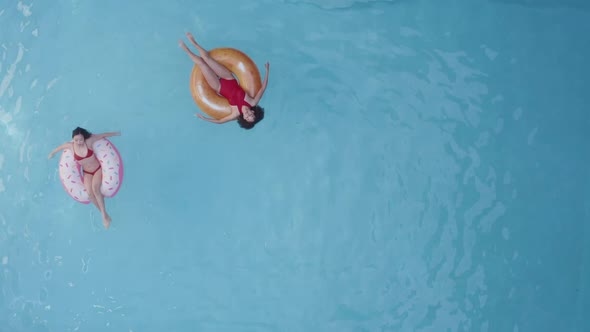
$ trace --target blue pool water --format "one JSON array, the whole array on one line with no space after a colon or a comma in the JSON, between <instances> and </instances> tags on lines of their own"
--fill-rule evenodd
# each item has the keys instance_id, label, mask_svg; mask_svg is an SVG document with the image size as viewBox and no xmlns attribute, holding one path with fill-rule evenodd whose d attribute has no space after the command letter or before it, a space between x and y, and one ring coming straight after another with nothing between
<instances>
[{"instance_id":1,"label":"blue pool water","mask_svg":"<svg viewBox=\"0 0 590 332\"><path fill-rule=\"evenodd\" d=\"M20 1L0 1L0 332L131 331L590 331L589 268L590 175L589 112L590 5L585 1L526 0L380 1L331 0L237 1ZM259 66L271 62L269 86L262 102L267 117L249 132L235 124L217 125L200 121L188 87L191 62L176 44L190 30L206 48L227 46L243 49ZM106 232L95 207L75 203L62 189L57 172L57 158L46 160L51 149L67 140L77 125L95 132L122 131L122 136L113 138L124 159L126 175L120 193L105 203L114 221Z\"/></svg>"}]
</instances>

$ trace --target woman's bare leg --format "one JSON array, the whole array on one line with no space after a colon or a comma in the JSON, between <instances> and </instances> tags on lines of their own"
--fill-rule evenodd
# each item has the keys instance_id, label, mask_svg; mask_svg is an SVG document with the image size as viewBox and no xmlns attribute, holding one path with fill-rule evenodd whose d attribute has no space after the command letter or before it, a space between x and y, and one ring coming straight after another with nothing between
<instances>
[{"instance_id":1,"label":"woman's bare leg","mask_svg":"<svg viewBox=\"0 0 590 332\"><path fill-rule=\"evenodd\" d=\"M208 65L203 59L192 52L188 48L182 41L179 41L179 44L191 58L195 64L197 64L201 70L208 84L219 94L220 89L220 85L219 78L215 72Z\"/></svg>"},{"instance_id":2,"label":"woman's bare leg","mask_svg":"<svg viewBox=\"0 0 590 332\"><path fill-rule=\"evenodd\" d=\"M85 173L84 174L84 185L87 192L89 196L90 201L98 208L102 215L102 212L99 206L95 196L94 193L92 186L92 175Z\"/></svg>"},{"instance_id":3,"label":"woman's bare leg","mask_svg":"<svg viewBox=\"0 0 590 332\"><path fill-rule=\"evenodd\" d=\"M102 170L97 171L92 177L92 189L100 210L101 210L103 220L103 224L106 229L108 229L112 220L106 211L105 205L104 198L101 192L102 176Z\"/></svg>"},{"instance_id":4,"label":"woman's bare leg","mask_svg":"<svg viewBox=\"0 0 590 332\"><path fill-rule=\"evenodd\" d=\"M207 51L198 44L190 32L186 32L187 37L191 42L198 50L202 59L203 59L216 74L218 76L224 79L230 80L231 79L235 79L233 75L230 70L210 57Z\"/></svg>"}]
</instances>

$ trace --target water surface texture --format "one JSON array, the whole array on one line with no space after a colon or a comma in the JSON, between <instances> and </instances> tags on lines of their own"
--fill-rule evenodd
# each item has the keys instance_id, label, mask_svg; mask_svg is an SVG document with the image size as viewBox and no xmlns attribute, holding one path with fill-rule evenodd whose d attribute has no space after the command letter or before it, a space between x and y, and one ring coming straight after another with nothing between
<instances>
[{"instance_id":1,"label":"water surface texture","mask_svg":"<svg viewBox=\"0 0 590 332\"><path fill-rule=\"evenodd\" d=\"M119 331L123 332L198 331L511 331L589 331L590 293L589 287L590 157L589 141L590 7L586 1L529 0L375 1L333 0L99 1L0 1L0 332ZM188 87L192 63L176 43L190 30L205 48L234 47L246 52L264 72L264 62L271 62L271 78L262 102L267 117L252 130L246 132L236 124L217 125L200 121ZM76 202L64 192L58 176L58 158L46 160L51 149L68 140L76 125L94 132L122 131L122 136L112 138L125 162L125 180L117 196L105 202L114 222L104 231L97 209Z\"/></svg>"}]
</instances>

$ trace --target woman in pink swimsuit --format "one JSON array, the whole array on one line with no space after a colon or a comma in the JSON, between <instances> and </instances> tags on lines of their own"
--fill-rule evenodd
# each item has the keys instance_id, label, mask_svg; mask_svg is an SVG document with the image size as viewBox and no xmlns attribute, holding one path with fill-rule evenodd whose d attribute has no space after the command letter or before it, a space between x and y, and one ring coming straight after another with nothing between
<instances>
[{"instance_id":1,"label":"woman in pink swimsuit","mask_svg":"<svg viewBox=\"0 0 590 332\"><path fill-rule=\"evenodd\" d=\"M74 158L82 167L84 175L83 182L92 203L98 208L102 215L103 223L104 227L108 229L111 222L111 218L106 211L104 198L101 192L102 177L101 166L93 151L90 147L98 140L104 138L114 136L120 136L120 132L116 132L100 134L92 134L85 129L78 127L72 133L73 140L62 144L51 152L48 157L50 159L58 152L65 149L71 149L74 153Z\"/></svg>"},{"instance_id":2,"label":"woman in pink swimsuit","mask_svg":"<svg viewBox=\"0 0 590 332\"><path fill-rule=\"evenodd\" d=\"M242 128L249 129L253 128L255 124L262 120L264 116L264 109L258 105L259 102L262 97L267 86L269 73L269 64L265 63L266 73L261 88L255 96L250 96L242 89L230 70L210 57L207 51L198 44L190 33L186 33L188 38L194 46L198 49L200 56L198 56L189 50L183 41L179 41L179 45L185 50L194 62L201 70L208 84L220 95L226 98L231 106L232 113L220 120L205 117L201 114L197 115L202 119L211 122L220 124L236 120Z\"/></svg>"}]
</instances>

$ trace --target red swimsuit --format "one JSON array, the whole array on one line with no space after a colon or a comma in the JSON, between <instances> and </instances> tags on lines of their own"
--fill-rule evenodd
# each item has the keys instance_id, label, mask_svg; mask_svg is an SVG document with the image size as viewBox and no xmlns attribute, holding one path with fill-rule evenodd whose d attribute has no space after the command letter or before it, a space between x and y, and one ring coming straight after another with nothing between
<instances>
[{"instance_id":1,"label":"red swimsuit","mask_svg":"<svg viewBox=\"0 0 590 332\"><path fill-rule=\"evenodd\" d=\"M230 105L237 106L238 109L241 115L242 113L242 106L253 107L245 101L246 92L241 88L236 79L232 79L228 80L226 79L220 78L220 95L226 98Z\"/></svg>"},{"instance_id":2,"label":"red swimsuit","mask_svg":"<svg viewBox=\"0 0 590 332\"><path fill-rule=\"evenodd\" d=\"M93 155L93 151L91 149L87 148L88 151L86 156L83 157L76 154L74 150L74 158L77 162L78 161L91 157ZM92 172L89 172L85 170L83 170L83 172L88 174L93 175L101 168L100 163L98 167Z\"/></svg>"}]
</instances>

